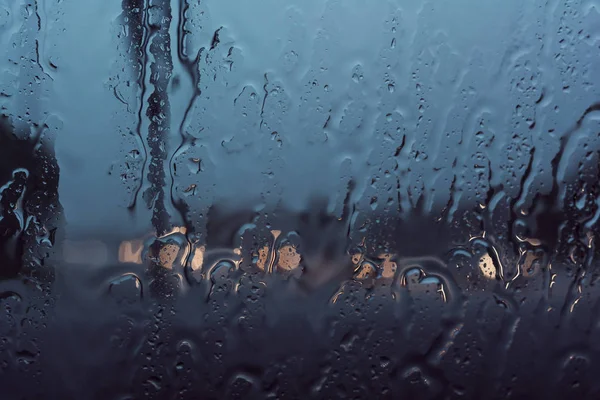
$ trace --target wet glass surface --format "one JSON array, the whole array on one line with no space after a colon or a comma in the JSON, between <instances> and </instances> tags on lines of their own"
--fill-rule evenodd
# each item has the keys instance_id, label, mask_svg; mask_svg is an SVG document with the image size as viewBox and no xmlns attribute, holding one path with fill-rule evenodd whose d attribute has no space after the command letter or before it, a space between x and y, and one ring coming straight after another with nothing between
<instances>
[{"instance_id":1,"label":"wet glass surface","mask_svg":"<svg viewBox=\"0 0 600 400\"><path fill-rule=\"evenodd\" d=\"M600 298L598 289L600 194L600 2L592 0L475 1L333 0L273 1L124 0L120 1L0 0L0 117L0 387L3 399L333 399L449 399L600 398Z\"/></svg>"}]
</instances>

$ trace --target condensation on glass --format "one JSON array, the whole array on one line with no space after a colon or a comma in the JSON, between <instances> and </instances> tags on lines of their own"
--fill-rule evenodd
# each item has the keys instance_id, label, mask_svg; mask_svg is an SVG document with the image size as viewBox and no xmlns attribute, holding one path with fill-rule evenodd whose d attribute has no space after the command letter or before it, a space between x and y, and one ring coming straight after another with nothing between
<instances>
[{"instance_id":1,"label":"condensation on glass","mask_svg":"<svg viewBox=\"0 0 600 400\"><path fill-rule=\"evenodd\" d=\"M598 277L600 198L600 2L593 0L424 1L310 0L300 1L172 0L71 1L65 0L0 0L0 173L0 385L6 399L68 398L157 399L411 398L442 399L599 398L600 328Z\"/></svg>"}]
</instances>

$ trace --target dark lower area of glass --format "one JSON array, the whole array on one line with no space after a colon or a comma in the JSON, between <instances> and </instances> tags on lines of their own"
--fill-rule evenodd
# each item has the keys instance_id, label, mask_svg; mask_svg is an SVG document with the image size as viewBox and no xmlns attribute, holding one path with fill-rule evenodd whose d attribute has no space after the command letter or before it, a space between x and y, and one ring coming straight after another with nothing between
<instances>
[{"instance_id":1,"label":"dark lower area of glass","mask_svg":"<svg viewBox=\"0 0 600 400\"><path fill-rule=\"evenodd\" d=\"M415 275L396 287L388 283L351 281L320 288L308 295L297 287L295 280L252 273L237 273L190 285L183 293L173 274L160 272L140 279L153 294L143 293L134 279L121 279L106 286L77 266L58 272L53 295L46 295L20 281L2 282L0 325L0 382L4 399L136 399L145 398L168 399L326 399L337 398L364 399L489 399L562 398L597 399L600 395L600 382L595 378L600 368L600 334L598 293L592 289L571 309L565 309L563 293L567 290L558 283L550 297L532 288L507 298L497 281L486 289L467 291L445 302L433 288Z\"/></svg>"}]
</instances>

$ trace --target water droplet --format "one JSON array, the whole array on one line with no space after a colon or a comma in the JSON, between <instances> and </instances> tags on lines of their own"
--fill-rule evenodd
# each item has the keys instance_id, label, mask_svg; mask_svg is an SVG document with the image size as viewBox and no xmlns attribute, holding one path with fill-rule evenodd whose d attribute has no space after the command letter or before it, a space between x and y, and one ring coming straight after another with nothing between
<instances>
[{"instance_id":1,"label":"water droplet","mask_svg":"<svg viewBox=\"0 0 600 400\"><path fill-rule=\"evenodd\" d=\"M120 304L132 304L141 300L143 296L143 289L141 280L135 273L127 273L111 281L108 289L109 295L113 298Z\"/></svg>"}]
</instances>

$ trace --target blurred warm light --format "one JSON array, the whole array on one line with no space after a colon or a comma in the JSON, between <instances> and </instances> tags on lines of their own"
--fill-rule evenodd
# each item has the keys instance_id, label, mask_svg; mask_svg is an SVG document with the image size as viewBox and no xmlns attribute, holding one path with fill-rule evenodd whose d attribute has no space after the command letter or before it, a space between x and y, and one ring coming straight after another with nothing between
<instances>
[{"instance_id":1,"label":"blurred warm light","mask_svg":"<svg viewBox=\"0 0 600 400\"><path fill-rule=\"evenodd\" d=\"M528 277L535 275L539 270L539 260L541 259L532 252L527 252L525 255L525 259L522 265L522 272L523 276Z\"/></svg>"},{"instance_id":2,"label":"blurred warm light","mask_svg":"<svg viewBox=\"0 0 600 400\"><path fill-rule=\"evenodd\" d=\"M169 269L172 269L181 248L175 244L170 243L161 247L158 256L161 267L162 266Z\"/></svg>"},{"instance_id":3,"label":"blurred warm light","mask_svg":"<svg viewBox=\"0 0 600 400\"><path fill-rule=\"evenodd\" d=\"M393 255L388 253L383 253L379 255L379 258L383 260L381 264L381 277L385 279L389 279L393 278L397 269L397 265L392 259Z\"/></svg>"},{"instance_id":4,"label":"blurred warm light","mask_svg":"<svg viewBox=\"0 0 600 400\"><path fill-rule=\"evenodd\" d=\"M179 226L181 227L176 226L172 228L172 230L159 237L159 238L163 238L177 233L184 234L184 236L187 232L187 228L184 226Z\"/></svg>"},{"instance_id":5,"label":"blurred warm light","mask_svg":"<svg viewBox=\"0 0 600 400\"><path fill-rule=\"evenodd\" d=\"M377 271L375 265L369 262L363 262L358 269L356 276L355 274L356 279L366 279L370 277L374 277L376 275Z\"/></svg>"},{"instance_id":6,"label":"blurred warm light","mask_svg":"<svg viewBox=\"0 0 600 400\"><path fill-rule=\"evenodd\" d=\"M118 252L118 257L119 261L125 263L129 263L142 264L142 260L143 240L131 240L121 242Z\"/></svg>"},{"instance_id":7,"label":"blurred warm light","mask_svg":"<svg viewBox=\"0 0 600 400\"><path fill-rule=\"evenodd\" d=\"M486 253L480 258L479 263L479 268L484 277L485 277L489 279L495 279L496 277L496 269L494 265L492 257L490 255Z\"/></svg>"},{"instance_id":8,"label":"blurred warm light","mask_svg":"<svg viewBox=\"0 0 600 400\"><path fill-rule=\"evenodd\" d=\"M290 245L283 245L278 251L278 267L284 270L289 271L295 269L300 265L301 257L296 248Z\"/></svg>"},{"instance_id":9,"label":"blurred warm light","mask_svg":"<svg viewBox=\"0 0 600 400\"><path fill-rule=\"evenodd\" d=\"M260 269L264 271L266 267L267 258L268 258L269 249L267 245L266 245L261 248L258 249L258 258L256 264Z\"/></svg>"},{"instance_id":10,"label":"blurred warm light","mask_svg":"<svg viewBox=\"0 0 600 400\"><path fill-rule=\"evenodd\" d=\"M203 245L194 249L193 255L192 257L191 266L193 271L199 270L201 269L203 264L206 247Z\"/></svg>"}]
</instances>

